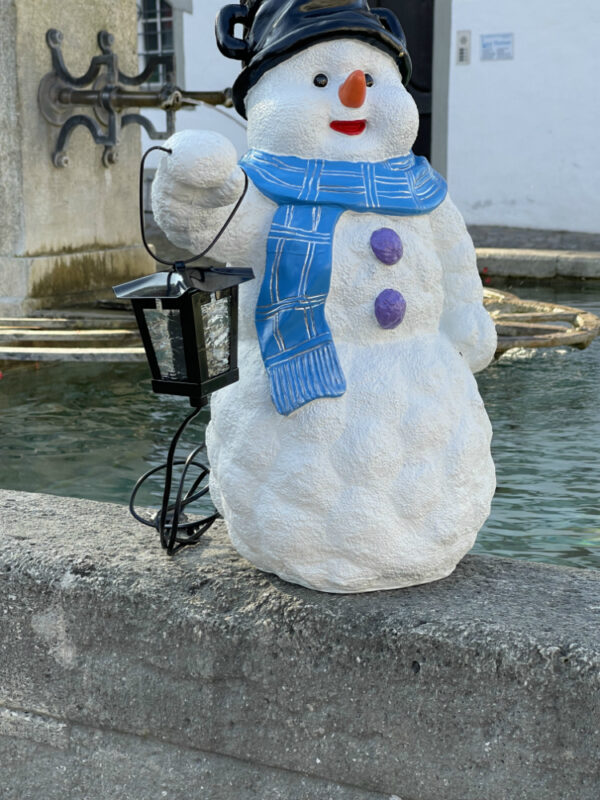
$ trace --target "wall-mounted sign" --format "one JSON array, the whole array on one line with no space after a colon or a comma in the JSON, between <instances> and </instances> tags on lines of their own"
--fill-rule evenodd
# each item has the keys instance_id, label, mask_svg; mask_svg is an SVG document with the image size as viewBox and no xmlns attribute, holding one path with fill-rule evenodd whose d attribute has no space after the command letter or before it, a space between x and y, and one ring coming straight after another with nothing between
<instances>
[{"instance_id":1,"label":"wall-mounted sign","mask_svg":"<svg viewBox=\"0 0 600 800\"><path fill-rule=\"evenodd\" d=\"M485 61L506 60L510 60L514 58L514 33L505 33L503 34L487 34L481 36L481 60Z\"/></svg>"},{"instance_id":2,"label":"wall-mounted sign","mask_svg":"<svg viewBox=\"0 0 600 800\"><path fill-rule=\"evenodd\" d=\"M471 30L463 30L457 32L457 54L456 63L460 65L466 65L470 64L471 58Z\"/></svg>"}]
</instances>

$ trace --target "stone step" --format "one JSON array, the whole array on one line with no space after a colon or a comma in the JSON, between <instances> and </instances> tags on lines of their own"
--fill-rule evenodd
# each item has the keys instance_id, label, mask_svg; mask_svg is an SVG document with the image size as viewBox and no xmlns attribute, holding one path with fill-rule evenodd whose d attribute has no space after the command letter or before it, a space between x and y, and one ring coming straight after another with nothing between
<instances>
[{"instance_id":1,"label":"stone step","mask_svg":"<svg viewBox=\"0 0 600 800\"><path fill-rule=\"evenodd\" d=\"M29 361L78 361L93 362L144 361L145 357L134 315L129 309L113 311L80 308L67 310L61 309L40 310L30 317L0 317L0 361L10 362Z\"/></svg>"},{"instance_id":2,"label":"stone step","mask_svg":"<svg viewBox=\"0 0 600 800\"><path fill-rule=\"evenodd\" d=\"M62 311L59 315L53 316L38 315L27 317L0 317L0 328L51 329L72 329L117 328L131 330L137 329L135 318L132 314L127 314L118 312L113 314L99 313L88 316L82 316L81 313L69 315Z\"/></svg>"},{"instance_id":3,"label":"stone step","mask_svg":"<svg viewBox=\"0 0 600 800\"><path fill-rule=\"evenodd\" d=\"M143 347L40 347L36 346L28 347L20 347L4 346L0 344L0 361L70 361L93 362L144 362L146 359Z\"/></svg>"},{"instance_id":4,"label":"stone step","mask_svg":"<svg viewBox=\"0 0 600 800\"><path fill-rule=\"evenodd\" d=\"M533 228L527 228L507 226L477 225L469 224L468 228L476 247L546 250L600 252L600 232L595 233Z\"/></svg>"},{"instance_id":5,"label":"stone step","mask_svg":"<svg viewBox=\"0 0 600 800\"><path fill-rule=\"evenodd\" d=\"M477 247L476 252L479 272L487 277L517 277L543 279L555 278L588 279L600 279L600 251L592 251L493 247Z\"/></svg>"},{"instance_id":6,"label":"stone step","mask_svg":"<svg viewBox=\"0 0 600 800\"><path fill-rule=\"evenodd\" d=\"M26 346L30 343L49 342L55 341L67 344L73 343L79 346L84 342L111 342L124 344L131 343L139 343L140 339L138 332L125 329L106 330L102 329L72 330L34 330L22 328L4 328L0 326L0 345L9 342L13 342Z\"/></svg>"}]
</instances>

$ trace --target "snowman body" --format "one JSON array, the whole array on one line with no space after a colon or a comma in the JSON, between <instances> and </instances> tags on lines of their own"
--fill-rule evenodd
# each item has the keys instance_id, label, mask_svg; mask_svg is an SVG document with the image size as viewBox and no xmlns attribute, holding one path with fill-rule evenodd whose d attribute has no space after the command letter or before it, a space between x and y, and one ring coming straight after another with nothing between
<instances>
[{"instance_id":1,"label":"snowman body","mask_svg":"<svg viewBox=\"0 0 600 800\"><path fill-rule=\"evenodd\" d=\"M236 220L219 240L214 252L235 266L252 266L257 279L240 288L239 358L240 381L212 395L207 444L211 470L211 497L225 520L235 548L259 568L308 587L331 592L356 592L396 588L439 579L449 574L471 546L488 513L496 481L490 451L491 428L472 373L489 363L495 348L495 328L484 307L473 247L463 222L448 197L430 213L398 216L349 210L342 213L335 227L326 315L347 385L342 396L315 398L286 417L275 410L257 337L255 310L265 268L265 244L277 206L251 184ZM267 72L248 96L249 144L275 154L371 162L408 153L416 135L416 109L400 82L392 58L369 45L344 39L317 44ZM193 138L183 137L174 150L181 172L159 175L153 198L158 221L175 243L202 248L231 208L228 198L239 193L240 174L234 171L210 185L201 173L209 166L192 166ZM379 89L358 109L367 119L367 135L347 137L330 129L323 135L313 133L335 116L350 121L357 117L356 106L335 107L337 97L314 95L316 106L309 120L298 118L299 98L308 92L301 75L325 74L336 89L357 63ZM380 326L374 312L375 299L388 288L400 292L407 306L402 322L390 330ZM383 237L401 245L392 257L372 245ZM193 181L204 180L204 199L194 202ZM179 194L168 190L179 179Z\"/></svg>"}]
</instances>

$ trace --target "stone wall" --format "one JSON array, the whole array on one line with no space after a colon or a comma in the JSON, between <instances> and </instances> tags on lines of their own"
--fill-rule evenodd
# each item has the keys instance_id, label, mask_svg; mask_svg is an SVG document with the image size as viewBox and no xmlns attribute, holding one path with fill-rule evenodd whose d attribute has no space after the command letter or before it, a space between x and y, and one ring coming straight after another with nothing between
<instances>
[{"instance_id":1,"label":"stone wall","mask_svg":"<svg viewBox=\"0 0 600 800\"><path fill-rule=\"evenodd\" d=\"M110 291L111 284L153 270L153 263L139 247L139 227L137 211L137 176L140 152L140 131L133 125L122 132L119 164L106 169L101 162L103 147L96 145L87 129L77 128L68 142L69 166L61 170L53 166L51 157L60 128L49 125L40 112L37 98L40 79L51 70L51 55L45 37L48 28L57 28L64 33L63 52L67 68L76 76L85 72L93 55L99 54L96 37L99 30L106 29L113 33L122 71L138 73L136 6L134 0L95 0L94 4L72 0L0 0L0 87L4 111L0 117L0 206L4 211L0 235L0 314L18 314L37 307L61 306ZM98 272L103 272L102 289L98 290ZM73 109L90 114L90 109Z\"/></svg>"},{"instance_id":2,"label":"stone wall","mask_svg":"<svg viewBox=\"0 0 600 800\"><path fill-rule=\"evenodd\" d=\"M154 535L130 519L126 507L0 490L0 794L4 800L104 800L108 797L130 800L209 798L213 800L377 800L513 800L597 800L600 782L599 573L476 556L466 557L452 576L440 582L409 589L353 596L316 593L259 572L232 551L222 524L212 528L201 544L168 559Z\"/></svg>"}]
</instances>

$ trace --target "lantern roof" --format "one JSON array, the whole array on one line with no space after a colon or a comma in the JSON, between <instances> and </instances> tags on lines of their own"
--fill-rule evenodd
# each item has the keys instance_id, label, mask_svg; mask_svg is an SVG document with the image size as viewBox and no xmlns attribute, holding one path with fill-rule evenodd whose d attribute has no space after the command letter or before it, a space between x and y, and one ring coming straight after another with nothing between
<instances>
[{"instance_id":1,"label":"lantern roof","mask_svg":"<svg viewBox=\"0 0 600 800\"><path fill-rule=\"evenodd\" d=\"M117 298L130 300L147 298L162 299L176 299L188 292L195 292L199 291L211 293L235 286L254 278L253 269L218 267L204 267L202 268L191 268L175 269L157 272L114 287L113 289Z\"/></svg>"}]
</instances>

